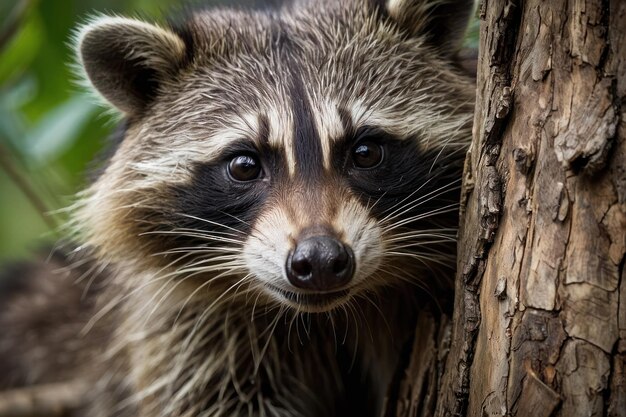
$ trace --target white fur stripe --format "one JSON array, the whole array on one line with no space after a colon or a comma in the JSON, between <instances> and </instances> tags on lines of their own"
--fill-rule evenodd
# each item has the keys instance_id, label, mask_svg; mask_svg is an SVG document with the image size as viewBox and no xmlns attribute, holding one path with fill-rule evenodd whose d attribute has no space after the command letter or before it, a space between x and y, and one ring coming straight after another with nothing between
<instances>
[{"instance_id":1,"label":"white fur stripe","mask_svg":"<svg viewBox=\"0 0 626 417\"><path fill-rule=\"evenodd\" d=\"M313 105L314 117L322 148L324 169L331 170L331 161L333 142L340 138L345 134L341 119L338 112L337 106L334 102L328 101L324 101Z\"/></svg>"}]
</instances>

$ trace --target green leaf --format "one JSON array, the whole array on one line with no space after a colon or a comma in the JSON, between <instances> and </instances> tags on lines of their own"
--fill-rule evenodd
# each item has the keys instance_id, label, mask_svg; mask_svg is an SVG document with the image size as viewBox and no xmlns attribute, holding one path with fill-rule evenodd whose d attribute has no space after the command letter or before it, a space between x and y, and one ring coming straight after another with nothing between
<instances>
[{"instance_id":1,"label":"green leaf","mask_svg":"<svg viewBox=\"0 0 626 417\"><path fill-rule=\"evenodd\" d=\"M35 13L31 13L19 30L17 34L0 54L0 85L24 72L36 57L42 42L43 34L40 20L36 18Z\"/></svg>"},{"instance_id":2,"label":"green leaf","mask_svg":"<svg viewBox=\"0 0 626 417\"><path fill-rule=\"evenodd\" d=\"M22 149L24 153L28 155L38 162L43 163L49 160L57 158L73 145L92 116L97 107L88 100L85 96L77 95L51 110L26 134L25 145Z\"/></svg>"}]
</instances>

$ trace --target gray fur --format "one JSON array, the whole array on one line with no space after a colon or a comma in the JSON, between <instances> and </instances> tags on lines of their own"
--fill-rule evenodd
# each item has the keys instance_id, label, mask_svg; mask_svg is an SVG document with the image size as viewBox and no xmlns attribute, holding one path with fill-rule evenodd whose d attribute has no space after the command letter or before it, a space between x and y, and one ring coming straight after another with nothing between
<instances>
[{"instance_id":1,"label":"gray fur","mask_svg":"<svg viewBox=\"0 0 626 417\"><path fill-rule=\"evenodd\" d=\"M194 12L178 27L157 26L120 18L97 18L78 32L78 52L88 80L105 99L127 117L127 134L102 174L77 200L71 226L87 258L104 277L100 292L88 292L89 304L76 313L80 325L59 325L78 337L66 336L89 354L85 363L71 364L64 375L94 386L78 415L159 417L238 416L379 416L403 348L411 339L413 320L426 292L436 297L450 289L456 214L449 198L455 199L464 152L471 138L473 84L456 70L452 57L459 37L440 38L441 27L432 28L441 2L352 0L302 1L278 11L240 11L221 9ZM376 214L377 198L370 201L346 184L347 179L335 160L342 140L371 125L402 143L407 142L425 159L412 161L426 176L435 174L381 214ZM356 275L345 300L313 309L281 297L281 291L290 290L283 276L284 257L300 234L312 230L327 229L353 247L357 261ZM218 164L222 151L243 142L280 154L280 162L263 185L264 199L248 206L249 221L224 212L219 222L239 222L224 224L181 211L181 201L202 201L203 186L202 167ZM17 332L5 341L5 352L22 343ZM12 304L0 311L0 319L12 321ZM401 217L422 204L421 216ZM93 347L93 337L104 334L107 342ZM45 377L32 377L23 384L47 382ZM177 226L184 220L197 222L195 228ZM65 280L54 287L61 292L69 286ZM50 356L62 343L50 342ZM150 75L149 85L135 78ZM402 184L403 178L392 179L391 184ZM462 8L459 20L469 13Z\"/></svg>"}]
</instances>

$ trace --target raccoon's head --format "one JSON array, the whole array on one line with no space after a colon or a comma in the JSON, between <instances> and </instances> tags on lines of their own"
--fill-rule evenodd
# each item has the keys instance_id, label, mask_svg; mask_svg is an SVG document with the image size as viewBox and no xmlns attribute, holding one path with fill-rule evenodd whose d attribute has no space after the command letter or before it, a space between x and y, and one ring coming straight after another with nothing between
<instances>
[{"instance_id":1,"label":"raccoon's head","mask_svg":"<svg viewBox=\"0 0 626 417\"><path fill-rule=\"evenodd\" d=\"M99 17L84 27L78 35L79 59L90 82L104 99L126 116L125 136L103 173L86 193L77 217L86 239L104 258L167 281L186 282L182 287L201 300L210 291L257 302L287 305L308 312L327 311L371 289L408 282L423 286L439 285L436 270L453 266L457 202L464 151L471 137L473 86L455 68L452 59L463 33L472 1L368 0L309 1L277 12L217 10L195 12L180 25L160 26L121 17Z\"/></svg>"}]
</instances>

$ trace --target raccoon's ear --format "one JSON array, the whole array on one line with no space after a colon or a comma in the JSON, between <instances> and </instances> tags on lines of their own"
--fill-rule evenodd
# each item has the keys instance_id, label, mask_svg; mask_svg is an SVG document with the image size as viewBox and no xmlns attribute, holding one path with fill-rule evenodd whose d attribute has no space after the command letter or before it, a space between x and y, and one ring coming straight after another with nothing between
<instances>
[{"instance_id":1,"label":"raccoon's ear","mask_svg":"<svg viewBox=\"0 0 626 417\"><path fill-rule=\"evenodd\" d=\"M426 36L429 44L435 47L445 56L454 55L461 47L470 17L474 10L474 0L379 0L384 2L384 6L388 15L413 36Z\"/></svg>"},{"instance_id":2,"label":"raccoon's ear","mask_svg":"<svg viewBox=\"0 0 626 417\"><path fill-rule=\"evenodd\" d=\"M161 83L174 76L185 59L186 53L185 43L178 35L167 29L137 20L119 17L99 17L82 27L77 34L77 52L79 61L93 87L112 105L128 115L139 114L154 97Z\"/></svg>"}]
</instances>

